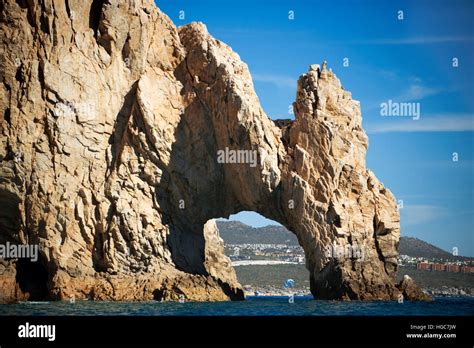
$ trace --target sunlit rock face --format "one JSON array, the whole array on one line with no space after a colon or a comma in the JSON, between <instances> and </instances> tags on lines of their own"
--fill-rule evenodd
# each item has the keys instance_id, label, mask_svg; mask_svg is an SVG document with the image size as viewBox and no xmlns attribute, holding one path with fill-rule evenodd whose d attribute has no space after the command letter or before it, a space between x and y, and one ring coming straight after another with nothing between
<instances>
[{"instance_id":1,"label":"sunlit rock face","mask_svg":"<svg viewBox=\"0 0 474 348\"><path fill-rule=\"evenodd\" d=\"M399 215L394 197L364 165L368 141L361 124L360 107L328 68L314 65L298 80L294 121L272 121L262 110L247 67L230 47L210 36L202 23L194 23L178 28L150 1L77 1L43 0L34 2L5 0L0 8L1 59L0 116L0 243L39 244L40 255L37 265L22 264L15 259L0 262L1 302L27 298L32 292L51 299L82 298L117 300L163 300L184 298L197 301L240 299L244 296L213 220L244 210L254 211L283 224L295 234L305 251L313 294L318 298L345 299L390 299L400 295L394 284L398 253ZM39 269L44 276L28 277L29 273Z\"/></svg>"}]
</instances>

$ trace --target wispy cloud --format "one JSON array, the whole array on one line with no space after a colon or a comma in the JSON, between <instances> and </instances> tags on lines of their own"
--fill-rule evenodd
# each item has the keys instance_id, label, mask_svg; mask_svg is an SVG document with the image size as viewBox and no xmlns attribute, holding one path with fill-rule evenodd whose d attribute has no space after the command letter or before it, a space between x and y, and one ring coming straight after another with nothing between
<instances>
[{"instance_id":1,"label":"wispy cloud","mask_svg":"<svg viewBox=\"0 0 474 348\"><path fill-rule=\"evenodd\" d=\"M291 88L292 90L296 90L296 85L297 79L286 76L273 74L252 74L253 80L253 81L260 82L270 83L275 85L280 88Z\"/></svg>"},{"instance_id":2,"label":"wispy cloud","mask_svg":"<svg viewBox=\"0 0 474 348\"><path fill-rule=\"evenodd\" d=\"M435 200L440 201L448 199L458 199L461 197L473 197L474 191L470 190L465 190L463 191L459 191L447 193L446 192L430 193L425 192L421 194L397 194L397 199L408 200L420 200L418 201L425 200L423 201L430 200ZM468 161L471 166L473 165L473 161ZM443 165L445 164L440 164Z\"/></svg>"},{"instance_id":3,"label":"wispy cloud","mask_svg":"<svg viewBox=\"0 0 474 348\"><path fill-rule=\"evenodd\" d=\"M421 100L427 97L435 95L443 91L443 89L435 87L429 87L419 84L411 84L407 90L397 97L393 98L395 100L399 102L414 101Z\"/></svg>"},{"instance_id":4,"label":"wispy cloud","mask_svg":"<svg viewBox=\"0 0 474 348\"><path fill-rule=\"evenodd\" d=\"M373 39L355 40L350 43L357 44L380 45L417 45L430 44L453 43L474 42L474 37L458 36L441 36L437 37L433 36L425 37L420 36L418 37L394 38L379 38Z\"/></svg>"},{"instance_id":5,"label":"wispy cloud","mask_svg":"<svg viewBox=\"0 0 474 348\"><path fill-rule=\"evenodd\" d=\"M401 118L393 119L389 122L367 125L368 133L372 134L377 133L411 132L457 132L474 131L474 114L444 114L442 115L432 115L425 117L422 115L420 119L415 121L411 119L403 119Z\"/></svg>"},{"instance_id":6,"label":"wispy cloud","mask_svg":"<svg viewBox=\"0 0 474 348\"><path fill-rule=\"evenodd\" d=\"M226 27L212 27L212 34L218 36L226 36L249 37L253 37L251 38L266 36L278 37L282 35L291 35L295 37L299 37L308 33L307 31L299 30L290 30L292 31L278 30L273 28L271 29L255 28L247 27L249 28Z\"/></svg>"},{"instance_id":7,"label":"wispy cloud","mask_svg":"<svg viewBox=\"0 0 474 348\"><path fill-rule=\"evenodd\" d=\"M446 209L438 206L430 205L405 205L405 207L400 210L401 218L401 222L403 226L412 226L426 224L432 222L441 218L445 218L448 214L446 211Z\"/></svg>"},{"instance_id":8,"label":"wispy cloud","mask_svg":"<svg viewBox=\"0 0 474 348\"><path fill-rule=\"evenodd\" d=\"M379 108L381 103L386 102L390 99L396 102L410 102L419 101L432 96L437 95L446 91L446 89L438 87L429 87L423 84L420 78L414 77L409 77L408 79L410 84L406 89L399 94L392 97L387 96L387 98L376 103L371 103L364 109L369 110L373 110ZM387 71L386 74L390 74Z\"/></svg>"},{"instance_id":9,"label":"wispy cloud","mask_svg":"<svg viewBox=\"0 0 474 348\"><path fill-rule=\"evenodd\" d=\"M458 157L458 161L452 161L452 156L449 152L444 160L420 161L410 164L411 167L431 168L442 169L452 169L457 171L461 169L466 169L472 172L474 169L474 161L469 159L464 159L464 154L462 154L460 160ZM466 191L463 193L467 193L472 196L473 192Z\"/></svg>"}]
</instances>

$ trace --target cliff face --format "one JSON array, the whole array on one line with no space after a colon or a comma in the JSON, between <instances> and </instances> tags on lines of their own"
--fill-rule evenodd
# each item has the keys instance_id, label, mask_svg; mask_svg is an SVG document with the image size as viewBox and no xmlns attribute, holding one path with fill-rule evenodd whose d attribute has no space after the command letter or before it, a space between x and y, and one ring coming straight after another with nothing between
<instances>
[{"instance_id":1,"label":"cliff face","mask_svg":"<svg viewBox=\"0 0 474 348\"><path fill-rule=\"evenodd\" d=\"M360 108L332 72L314 65L298 81L295 109L296 121L277 124L268 118L261 108L247 67L227 45L211 37L203 24L193 23L177 29L152 1L77 1L43 0L36 2L6 0L1 7L0 162L0 243L39 244L40 256L38 263L12 259L0 263L3 302L34 295L55 299L78 298L125 300L162 299L220 300L244 298L213 219L249 209L277 221L296 234L305 251L312 289L317 298L390 299L400 294L394 284L399 234L399 216L393 195L365 168L366 136L361 126ZM254 165L217 162L217 151L226 149L258 151L258 160ZM327 247L363 250L363 257L333 257Z\"/></svg>"}]
</instances>

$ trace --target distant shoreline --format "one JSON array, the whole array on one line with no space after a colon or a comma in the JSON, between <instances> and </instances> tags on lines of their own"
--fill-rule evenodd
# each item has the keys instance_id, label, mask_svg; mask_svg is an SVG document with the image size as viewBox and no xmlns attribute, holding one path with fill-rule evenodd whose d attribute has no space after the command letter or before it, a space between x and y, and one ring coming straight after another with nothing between
<instances>
[{"instance_id":1,"label":"distant shoreline","mask_svg":"<svg viewBox=\"0 0 474 348\"><path fill-rule=\"evenodd\" d=\"M269 265L290 264L300 264L297 262L288 261L276 260L242 260L238 261L233 261L232 264L233 267L243 266L260 265Z\"/></svg>"}]
</instances>

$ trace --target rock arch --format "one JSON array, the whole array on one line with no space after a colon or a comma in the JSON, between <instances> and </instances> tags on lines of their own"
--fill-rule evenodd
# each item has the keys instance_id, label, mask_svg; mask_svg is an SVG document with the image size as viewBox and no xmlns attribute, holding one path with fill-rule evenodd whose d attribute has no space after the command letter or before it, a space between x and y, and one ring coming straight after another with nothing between
<instances>
[{"instance_id":1,"label":"rock arch","mask_svg":"<svg viewBox=\"0 0 474 348\"><path fill-rule=\"evenodd\" d=\"M184 98L192 101L186 107L177 130L187 136L176 135L175 139L186 139L183 146L176 142L173 146L170 164L173 172L179 172L177 187L186 187L185 192L178 192L171 200L177 202L181 196L192 205L192 214L178 218L180 222L193 218L182 230L201 225L210 218L229 215L242 210L251 210L280 223L295 233L305 251L311 278L311 290L319 298L392 298L398 293L392 282L397 266L399 223L399 216L394 197L365 167L365 154L367 147L367 138L362 128L359 104L345 91L333 73L312 65L310 71L299 79L296 101L294 105L296 120L291 122L273 122L264 113L253 90L250 76L246 67L229 48L209 36L202 24L192 24L179 29L180 40L188 53L184 61L185 68L176 74L183 84ZM224 149L256 151L259 159L257 167L248 164L216 163L217 151ZM348 245L364 248L365 261L351 259L339 260L327 257L327 247L334 244L344 248ZM194 172L174 167L174 157L177 163L181 161L195 163L199 169ZM189 142L189 138L194 139L191 151L183 150ZM195 159L199 158L210 166L199 166ZM204 134L200 125L208 123ZM189 194L198 191L199 197ZM180 210L176 209L176 216L180 216Z\"/></svg>"},{"instance_id":2,"label":"rock arch","mask_svg":"<svg viewBox=\"0 0 474 348\"><path fill-rule=\"evenodd\" d=\"M207 220L245 210L253 210L284 225L296 234L306 253L312 293L318 298L341 299L390 299L400 293L394 284L398 252L399 216L394 197L364 165L368 141L361 124L360 107L330 70L314 65L298 81L293 121L272 121L262 110L246 65L227 45L211 37L202 23L193 23L177 29L151 0L133 1L85 1L65 4L54 1L47 21L40 15L44 0L21 6L13 0L7 0L2 8L3 18L11 18L17 25L1 24L4 80L0 95L1 128L0 149L0 205L8 207L8 218L0 218L1 241L39 244L48 276L48 297L128 300L189 298L195 300L221 300L242 298L242 292L223 250L214 224ZM218 151L227 149L257 151L258 162L255 166L217 162ZM364 261L327 256L327 246L364 246ZM14 262L7 264L6 277L14 276ZM89 19L93 17L101 19L91 29ZM13 288L16 283L9 278L1 281Z\"/></svg>"}]
</instances>

